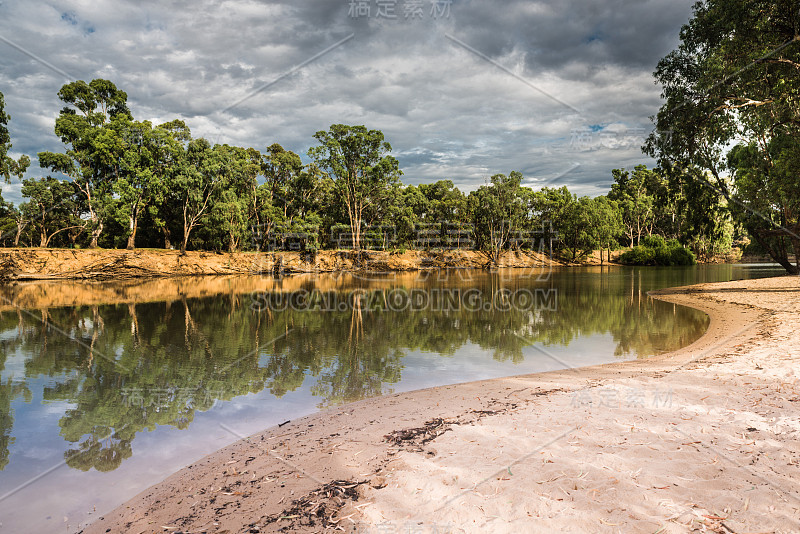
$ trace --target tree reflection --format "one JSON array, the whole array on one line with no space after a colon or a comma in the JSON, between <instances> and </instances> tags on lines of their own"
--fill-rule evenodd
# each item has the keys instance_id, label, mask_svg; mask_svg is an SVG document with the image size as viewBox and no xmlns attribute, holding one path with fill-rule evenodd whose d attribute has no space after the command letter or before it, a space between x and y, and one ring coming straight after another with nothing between
<instances>
[{"instance_id":1,"label":"tree reflection","mask_svg":"<svg viewBox=\"0 0 800 534\"><path fill-rule=\"evenodd\" d=\"M82 470L111 471L132 455L132 443L137 433L164 425L182 429L190 425L196 412L209 410L215 402L265 390L279 398L307 382L324 407L388 393L401 378L404 357L411 351L426 351L453 358L465 344L476 344L501 361L521 362L530 342L562 346L581 336L609 333L617 344L616 354L643 356L678 347L701 335L708 322L703 314L648 299L635 279L610 282L602 276L585 277L565 275L546 283L487 275L474 280L406 282L401 278L361 287L357 293L329 288L318 299L338 299L346 304L323 310L265 306L259 311L251 308L251 295L226 294L205 298L180 298L166 302L62 308L37 311L32 316L17 312L0 312L2 339L1 372L10 354L23 355L25 378L48 377L43 393L44 402L61 401L70 405L59 421L61 434L70 445L64 456L69 466ZM0 382L0 469L8 463L13 417L11 402L22 394L30 402L31 394L26 383L8 378ZM558 289L557 309L524 308L504 300L506 295L522 289ZM418 291L428 305L392 311L390 304L400 291ZM314 283L284 291L272 284L268 298L290 298L299 291L315 291ZM469 289L483 296L476 306L465 305L464 296Z\"/></svg>"}]
</instances>

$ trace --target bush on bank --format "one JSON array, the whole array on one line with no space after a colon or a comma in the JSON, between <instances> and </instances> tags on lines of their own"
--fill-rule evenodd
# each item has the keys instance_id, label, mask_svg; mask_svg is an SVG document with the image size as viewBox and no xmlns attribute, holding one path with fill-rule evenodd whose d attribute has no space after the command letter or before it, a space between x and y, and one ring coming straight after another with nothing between
<instances>
[{"instance_id":1,"label":"bush on bank","mask_svg":"<svg viewBox=\"0 0 800 534\"><path fill-rule=\"evenodd\" d=\"M676 240L665 241L663 237L659 236L650 236L642 239L640 244L631 250L624 253L620 256L620 263L627 265L646 265L669 266L688 266L696 264L696 259L693 253L689 250L685 248Z\"/></svg>"}]
</instances>

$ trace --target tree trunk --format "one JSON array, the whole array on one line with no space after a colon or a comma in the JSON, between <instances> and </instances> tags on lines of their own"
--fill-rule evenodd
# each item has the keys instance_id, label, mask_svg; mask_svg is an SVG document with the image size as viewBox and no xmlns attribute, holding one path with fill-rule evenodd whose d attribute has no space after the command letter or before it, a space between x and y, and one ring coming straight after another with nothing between
<instances>
[{"instance_id":1,"label":"tree trunk","mask_svg":"<svg viewBox=\"0 0 800 534\"><path fill-rule=\"evenodd\" d=\"M25 225L26 224L23 224L17 223L17 229L14 241L14 248L18 247L22 232L23 232Z\"/></svg>"},{"instance_id":2,"label":"tree trunk","mask_svg":"<svg viewBox=\"0 0 800 534\"><path fill-rule=\"evenodd\" d=\"M187 206L185 205L183 209L183 222L184 220L183 229L183 238L180 250L181 254L185 254L189 237L190 232L192 228L192 225L189 218L187 216Z\"/></svg>"},{"instance_id":3,"label":"tree trunk","mask_svg":"<svg viewBox=\"0 0 800 534\"><path fill-rule=\"evenodd\" d=\"M788 256L784 247L779 251L776 250L771 246L767 242L758 230L750 232L762 248L767 251L769 255L774 261L782 266L786 270L788 274L796 275L800 274L800 265L794 265L788 260Z\"/></svg>"},{"instance_id":4,"label":"tree trunk","mask_svg":"<svg viewBox=\"0 0 800 534\"><path fill-rule=\"evenodd\" d=\"M103 226L102 222L99 222L98 218L95 216L92 221L98 223L92 231L90 244L88 248L98 248L98 238L102 232Z\"/></svg>"},{"instance_id":5,"label":"tree trunk","mask_svg":"<svg viewBox=\"0 0 800 534\"><path fill-rule=\"evenodd\" d=\"M168 250L172 248L171 242L170 239L170 232L169 228L165 225L163 228L164 238L164 248Z\"/></svg>"},{"instance_id":6,"label":"tree trunk","mask_svg":"<svg viewBox=\"0 0 800 534\"><path fill-rule=\"evenodd\" d=\"M360 250L360 231L361 223L359 215L354 215L351 221L351 227L353 243L353 250Z\"/></svg>"},{"instance_id":7,"label":"tree trunk","mask_svg":"<svg viewBox=\"0 0 800 534\"><path fill-rule=\"evenodd\" d=\"M130 233L128 237L127 246L126 248L129 250L135 249L135 238L137 230L138 222L132 215L129 219L129 227Z\"/></svg>"},{"instance_id":8,"label":"tree trunk","mask_svg":"<svg viewBox=\"0 0 800 534\"><path fill-rule=\"evenodd\" d=\"M792 244L794 252L795 258L795 266L794 272L790 272L790 274L800 274L800 239L792 237L790 240Z\"/></svg>"},{"instance_id":9,"label":"tree trunk","mask_svg":"<svg viewBox=\"0 0 800 534\"><path fill-rule=\"evenodd\" d=\"M188 240L190 236L190 233L194 225L190 223L190 224L184 226L184 234L180 250L181 254L185 254L186 250L187 250Z\"/></svg>"}]
</instances>

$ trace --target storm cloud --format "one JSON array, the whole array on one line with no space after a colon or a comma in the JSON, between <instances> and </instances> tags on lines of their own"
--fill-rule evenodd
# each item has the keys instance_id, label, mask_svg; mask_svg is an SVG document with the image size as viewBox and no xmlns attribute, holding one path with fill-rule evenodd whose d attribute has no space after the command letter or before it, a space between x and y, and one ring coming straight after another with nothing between
<instances>
[{"instance_id":1,"label":"storm cloud","mask_svg":"<svg viewBox=\"0 0 800 534\"><path fill-rule=\"evenodd\" d=\"M6 1L0 4L0 91L4 93L15 155L28 154L35 159L29 177L46 173L34 163L38 151L64 149L52 129L61 104L56 95L62 84L78 79L108 78L127 92L134 117L158 122L183 118L197 137L262 149L276 141L304 156L316 132L336 123L361 124L384 131L405 174L406 184L451 179L462 189L473 190L493 174L521 170L528 186L566 185L579 194L598 195L609 189L612 168L652 162L639 151L661 99L651 74L660 58L677 46L680 26L689 20L693 0L614 0L480 1L354 0L121 2L108 0ZM19 184L3 184L5 198L19 202Z\"/></svg>"}]
</instances>

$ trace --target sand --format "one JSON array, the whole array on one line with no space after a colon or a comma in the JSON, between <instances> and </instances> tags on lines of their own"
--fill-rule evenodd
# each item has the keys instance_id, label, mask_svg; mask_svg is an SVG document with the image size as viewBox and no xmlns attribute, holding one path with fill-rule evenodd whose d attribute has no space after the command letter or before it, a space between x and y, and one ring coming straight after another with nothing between
<instances>
[{"instance_id":1,"label":"sand","mask_svg":"<svg viewBox=\"0 0 800 534\"><path fill-rule=\"evenodd\" d=\"M295 420L239 441L174 474L88 526L83 532L334 532L596 532L800 532L800 277L786 277L699 285L657 292L657 298L702 309L712 317L708 332L690 347L652 359L448 386L366 400Z\"/></svg>"},{"instance_id":2,"label":"sand","mask_svg":"<svg viewBox=\"0 0 800 534\"><path fill-rule=\"evenodd\" d=\"M459 249L440 251L380 251L322 250L315 254L296 252L235 252L231 253L191 251L182 254L174 250L142 249L131 250L91 249L82 250L33 248L0 249L0 281L51 280L102 280L148 279L179 276L231 275L362 272L396 272L446 268L480 269L488 265L487 257L479 252ZM528 268L563 264L537 252L507 252L499 259L498 268ZM596 253L586 259L585 264L600 264Z\"/></svg>"}]
</instances>

